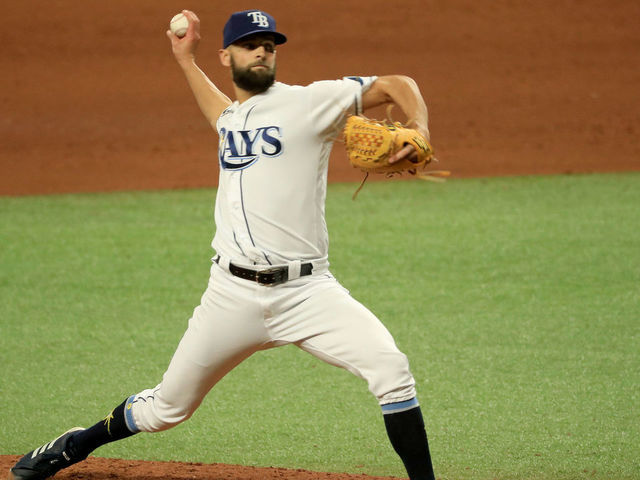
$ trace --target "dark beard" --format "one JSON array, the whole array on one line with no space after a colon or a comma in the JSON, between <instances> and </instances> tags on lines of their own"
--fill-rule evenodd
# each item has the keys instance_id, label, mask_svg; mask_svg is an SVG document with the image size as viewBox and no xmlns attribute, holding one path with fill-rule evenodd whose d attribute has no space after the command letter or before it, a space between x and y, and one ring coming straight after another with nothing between
<instances>
[{"instance_id":1,"label":"dark beard","mask_svg":"<svg viewBox=\"0 0 640 480\"><path fill-rule=\"evenodd\" d=\"M231 68L233 81L238 87L253 94L258 94L263 92L273 85L275 78L275 65L271 69L255 71L251 70L251 66L245 69L237 68L231 56Z\"/></svg>"}]
</instances>

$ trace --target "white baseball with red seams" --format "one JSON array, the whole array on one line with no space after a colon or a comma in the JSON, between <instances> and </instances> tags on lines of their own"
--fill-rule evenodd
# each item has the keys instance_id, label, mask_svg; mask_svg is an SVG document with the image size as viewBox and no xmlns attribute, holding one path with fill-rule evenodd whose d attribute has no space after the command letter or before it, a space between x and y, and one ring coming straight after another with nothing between
<instances>
[{"instance_id":1,"label":"white baseball with red seams","mask_svg":"<svg viewBox=\"0 0 640 480\"><path fill-rule=\"evenodd\" d=\"M186 16L182 13L178 13L171 19L170 24L170 29L172 33L179 37L183 37L185 36L189 26L189 22Z\"/></svg>"},{"instance_id":2,"label":"white baseball with red seams","mask_svg":"<svg viewBox=\"0 0 640 480\"><path fill-rule=\"evenodd\" d=\"M377 77L350 77L341 80L316 82L306 87L292 86L277 82L266 91L241 103L233 102L218 118L220 176L215 208L216 231L212 244L217 253L208 286L160 384L131 397L127 406L129 429L145 431L165 430L189 418L212 387L236 365L257 351L290 343L331 364L345 368L368 382L369 389L382 405L408 401L416 396L415 385L406 356L399 351L390 333L374 314L352 297L329 272L327 231L324 208L329 156L334 139L338 137L347 115L361 112L362 95ZM258 270L275 266L289 266L289 281L276 286L265 286L229 274L230 264ZM300 276L301 264L313 264L312 275Z\"/></svg>"}]
</instances>

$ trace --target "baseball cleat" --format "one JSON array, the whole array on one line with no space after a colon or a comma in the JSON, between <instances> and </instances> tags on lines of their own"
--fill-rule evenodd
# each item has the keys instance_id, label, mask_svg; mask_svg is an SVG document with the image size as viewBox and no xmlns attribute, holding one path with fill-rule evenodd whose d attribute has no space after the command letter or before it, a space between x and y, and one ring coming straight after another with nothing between
<instances>
[{"instance_id":1,"label":"baseball cleat","mask_svg":"<svg viewBox=\"0 0 640 480\"><path fill-rule=\"evenodd\" d=\"M61 470L82 460L87 457L78 458L74 456L70 448L69 441L75 432L85 429L78 427L69 430L50 442L26 454L10 469L8 479L11 480L43 480L51 477Z\"/></svg>"}]
</instances>

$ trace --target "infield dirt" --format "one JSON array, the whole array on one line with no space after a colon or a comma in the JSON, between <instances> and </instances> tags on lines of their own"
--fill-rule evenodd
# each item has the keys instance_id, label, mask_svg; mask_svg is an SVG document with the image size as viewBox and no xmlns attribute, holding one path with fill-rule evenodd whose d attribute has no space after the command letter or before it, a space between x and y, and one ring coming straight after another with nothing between
<instances>
[{"instance_id":1,"label":"infield dirt","mask_svg":"<svg viewBox=\"0 0 640 480\"><path fill-rule=\"evenodd\" d=\"M535 2L452 0L406 0L401 9L389 8L388 1L276 0L262 6L274 16L291 41L278 49L278 77L285 83L301 84L348 75L405 74L415 79L426 97L431 117L432 140L443 169L451 170L456 177L640 170L640 52L640 2L541 0ZM22 0L3 7L4 24L14 27L0 31L0 103L0 195L203 187L217 185L216 137L202 117L174 60L164 30L178 7L175 1L136 2L117 0L107 2ZM156 478L259 479L366 478L362 476L233 466L121 461L93 458L56 478L95 479L117 478L142 480ZM217 55L222 27L230 11L255 7L252 2L192 0L186 4L202 18L202 39L197 62L230 95L229 74L219 67ZM338 144L331 161L329 181L357 181L362 177L346 163L342 148ZM0 468L8 468L18 457L2 456Z\"/></svg>"},{"instance_id":2,"label":"infield dirt","mask_svg":"<svg viewBox=\"0 0 640 480\"><path fill-rule=\"evenodd\" d=\"M398 477L380 477L361 474L353 474L314 472L300 469L266 468L242 466L238 465L167 462L136 461L90 457L85 461L60 472L54 477L58 480L156 480L160 479L167 480L394 480ZM7 472L19 458L18 456L0 456L0 471Z\"/></svg>"},{"instance_id":3,"label":"infield dirt","mask_svg":"<svg viewBox=\"0 0 640 480\"><path fill-rule=\"evenodd\" d=\"M489 5L468 0L408 0L395 10L386 1L278 0L263 6L278 19L278 28L289 36L289 42L278 49L278 78L285 83L301 84L350 75L406 73L417 81L430 107L432 140L442 168L452 170L454 177L636 170L640 168L640 30L635 27L640 14L640 2L545 0L534 2L493 1ZM165 30L179 4L173 1L135 2L116 0L105 2L23 0L9 3L3 8L4 24L15 26L0 32L1 42L0 195L200 187L214 186L217 181L216 136L201 115L172 56ZM230 81L217 59L222 27L231 10L253 8L253 2L192 0L188 6L202 18L202 39L196 60L227 94L231 94ZM362 175L350 168L339 144L332 158L329 181L360 180Z\"/></svg>"}]
</instances>

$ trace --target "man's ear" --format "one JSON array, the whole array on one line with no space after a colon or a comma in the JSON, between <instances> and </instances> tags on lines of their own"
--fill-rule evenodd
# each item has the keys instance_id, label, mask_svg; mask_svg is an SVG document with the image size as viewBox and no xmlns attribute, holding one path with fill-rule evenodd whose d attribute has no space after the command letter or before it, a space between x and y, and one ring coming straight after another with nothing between
<instances>
[{"instance_id":1,"label":"man's ear","mask_svg":"<svg viewBox=\"0 0 640 480\"><path fill-rule=\"evenodd\" d=\"M220 49L219 52L219 58L222 65L226 67L230 67L231 63L230 58L230 54L228 50L229 49Z\"/></svg>"}]
</instances>

